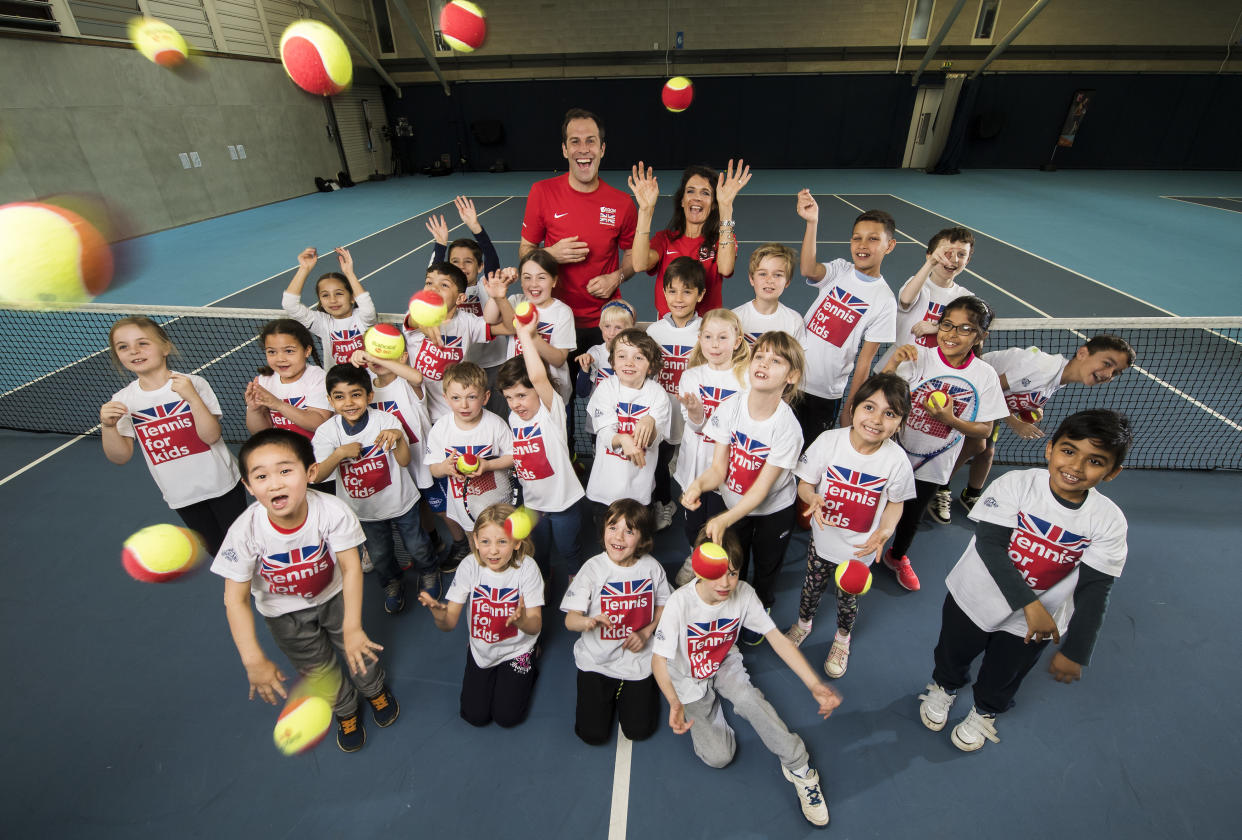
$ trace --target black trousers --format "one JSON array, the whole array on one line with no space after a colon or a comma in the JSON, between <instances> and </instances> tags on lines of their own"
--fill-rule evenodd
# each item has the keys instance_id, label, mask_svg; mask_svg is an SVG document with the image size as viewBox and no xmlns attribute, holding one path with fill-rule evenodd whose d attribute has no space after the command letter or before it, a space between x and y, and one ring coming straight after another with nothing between
<instances>
[{"instance_id":1,"label":"black trousers","mask_svg":"<svg viewBox=\"0 0 1242 840\"><path fill-rule=\"evenodd\" d=\"M197 533L202 537L207 550L212 557L217 553L229 528L247 507L247 498L243 484L239 481L233 488L223 495L195 503L175 510L186 526Z\"/></svg>"},{"instance_id":2,"label":"black trousers","mask_svg":"<svg viewBox=\"0 0 1242 840\"><path fill-rule=\"evenodd\" d=\"M594 672L578 670L575 732L586 744L603 745L611 739L614 718L618 718L623 734L633 742L648 739L658 728L660 707L659 702L660 693L653 676L637 681L625 681Z\"/></svg>"},{"instance_id":3,"label":"black trousers","mask_svg":"<svg viewBox=\"0 0 1242 840\"><path fill-rule=\"evenodd\" d=\"M745 580L753 554L755 568L753 585L763 606L770 609L775 599L775 586L796 520L796 504L791 504L786 508L770 514L759 516L750 515L735 523L729 530L738 538L742 548L742 562L739 578Z\"/></svg>"},{"instance_id":4,"label":"black trousers","mask_svg":"<svg viewBox=\"0 0 1242 840\"><path fill-rule=\"evenodd\" d=\"M670 470L670 465L678 446L662 440L658 446L658 455L655 473L655 482L652 495L652 501L667 504L674 500Z\"/></svg>"},{"instance_id":5,"label":"black trousers","mask_svg":"<svg viewBox=\"0 0 1242 840\"><path fill-rule=\"evenodd\" d=\"M683 509L684 517L683 527L688 545L688 551L692 551L701 529L709 519L725 511L726 507L722 498L718 492L710 491L700 495L700 507L695 510Z\"/></svg>"},{"instance_id":6,"label":"black trousers","mask_svg":"<svg viewBox=\"0 0 1242 840\"><path fill-rule=\"evenodd\" d=\"M524 721L529 712L531 697L538 674L532 651L487 669L478 666L468 647L460 700L460 716L473 726L485 726L493 721L502 727L512 727Z\"/></svg>"},{"instance_id":7,"label":"black trousers","mask_svg":"<svg viewBox=\"0 0 1242 840\"><path fill-rule=\"evenodd\" d=\"M908 500L903 507L902 514L895 528L891 551L893 557L899 560L902 556L907 554L927 507L933 495L939 488L938 484L915 479L916 498Z\"/></svg>"},{"instance_id":8,"label":"black trousers","mask_svg":"<svg viewBox=\"0 0 1242 840\"><path fill-rule=\"evenodd\" d=\"M980 628L958 606L952 596L947 594L942 610L942 624L934 655L933 679L947 691L954 692L969 682L971 663L982 653L983 657L973 689L975 707L983 714L1000 714L1012 707L1014 697L1022 681L1039 659L1049 640L1025 643L1023 638L1004 631L988 632Z\"/></svg>"},{"instance_id":9,"label":"black trousers","mask_svg":"<svg viewBox=\"0 0 1242 840\"><path fill-rule=\"evenodd\" d=\"M795 412L800 424L804 441L804 449L809 446L825 431L835 428L842 400L839 398L832 400L804 393L795 405Z\"/></svg>"}]
</instances>

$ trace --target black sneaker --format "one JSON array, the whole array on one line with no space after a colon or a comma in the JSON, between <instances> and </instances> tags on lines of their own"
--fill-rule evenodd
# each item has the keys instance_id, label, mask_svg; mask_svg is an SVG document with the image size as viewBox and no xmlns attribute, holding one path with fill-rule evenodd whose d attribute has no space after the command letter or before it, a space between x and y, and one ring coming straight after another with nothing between
<instances>
[{"instance_id":1,"label":"black sneaker","mask_svg":"<svg viewBox=\"0 0 1242 840\"><path fill-rule=\"evenodd\" d=\"M340 749L348 753L356 752L362 748L366 739L365 729L358 711L347 717L337 716L338 727L337 732L337 742Z\"/></svg>"},{"instance_id":2,"label":"black sneaker","mask_svg":"<svg viewBox=\"0 0 1242 840\"><path fill-rule=\"evenodd\" d=\"M743 627L740 634L740 642L747 645L756 646L763 642L764 636L756 632ZM771 608L770 607L765 611L770 615Z\"/></svg>"},{"instance_id":3,"label":"black sneaker","mask_svg":"<svg viewBox=\"0 0 1242 840\"><path fill-rule=\"evenodd\" d=\"M471 553L468 540L464 540L454 542L450 550L445 558L441 563L439 567L440 572L445 573L454 572L462 560Z\"/></svg>"},{"instance_id":4,"label":"black sneaker","mask_svg":"<svg viewBox=\"0 0 1242 840\"><path fill-rule=\"evenodd\" d=\"M974 505L982 495L982 490L975 490L969 487L965 487L962 491L958 498L960 503L968 513L972 510Z\"/></svg>"},{"instance_id":5,"label":"black sneaker","mask_svg":"<svg viewBox=\"0 0 1242 840\"><path fill-rule=\"evenodd\" d=\"M382 728L389 726L397 719L400 709L398 701L385 684L381 692L373 697L367 699L372 708L375 723Z\"/></svg>"},{"instance_id":6,"label":"black sneaker","mask_svg":"<svg viewBox=\"0 0 1242 840\"><path fill-rule=\"evenodd\" d=\"M385 595L384 608L386 613L391 614L396 614L403 611L405 604L405 599L402 579L398 578L390 581L385 587Z\"/></svg>"}]
</instances>

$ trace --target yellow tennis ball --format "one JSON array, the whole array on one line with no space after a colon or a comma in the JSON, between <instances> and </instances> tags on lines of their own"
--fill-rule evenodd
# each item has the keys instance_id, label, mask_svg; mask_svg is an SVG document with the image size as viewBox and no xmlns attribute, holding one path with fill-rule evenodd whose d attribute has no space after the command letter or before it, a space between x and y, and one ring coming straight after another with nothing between
<instances>
[{"instance_id":1,"label":"yellow tennis ball","mask_svg":"<svg viewBox=\"0 0 1242 840\"><path fill-rule=\"evenodd\" d=\"M708 541L703 543L693 550L691 558L692 568L696 575L706 580L715 580L726 574L729 570L729 558L725 549L717 543Z\"/></svg>"},{"instance_id":2,"label":"yellow tennis ball","mask_svg":"<svg viewBox=\"0 0 1242 840\"><path fill-rule=\"evenodd\" d=\"M107 288L113 276L113 258L108 244L100 232L82 217L71 211L45 203L19 202L0 206L0 304L29 308L50 307L87 302Z\"/></svg>"},{"instance_id":3,"label":"yellow tennis ball","mask_svg":"<svg viewBox=\"0 0 1242 840\"><path fill-rule=\"evenodd\" d=\"M437 326L444 321L447 316L447 307L442 297L434 291L429 289L425 289L413 295L409 302L408 311L411 322L418 326Z\"/></svg>"},{"instance_id":4,"label":"yellow tennis ball","mask_svg":"<svg viewBox=\"0 0 1242 840\"><path fill-rule=\"evenodd\" d=\"M204 547L199 536L189 529L168 524L161 524L143 528L125 541L122 553L122 563L127 572L137 580L145 582L168 582L188 573L196 567L204 555Z\"/></svg>"},{"instance_id":5,"label":"yellow tennis ball","mask_svg":"<svg viewBox=\"0 0 1242 840\"><path fill-rule=\"evenodd\" d=\"M388 360L399 359L405 349L405 342L401 331L391 324L378 324L368 329L364 335L363 342L364 348L367 353L377 358Z\"/></svg>"},{"instance_id":6,"label":"yellow tennis ball","mask_svg":"<svg viewBox=\"0 0 1242 840\"><path fill-rule=\"evenodd\" d=\"M522 540L529 536L534 527L534 519L528 510L522 506L512 512L505 520L503 527L507 535L516 540Z\"/></svg>"},{"instance_id":7,"label":"yellow tennis ball","mask_svg":"<svg viewBox=\"0 0 1242 840\"><path fill-rule=\"evenodd\" d=\"M942 391L937 390L931 392L925 400L926 405L937 409L942 408L948 403L948 396Z\"/></svg>"},{"instance_id":8,"label":"yellow tennis ball","mask_svg":"<svg viewBox=\"0 0 1242 840\"><path fill-rule=\"evenodd\" d=\"M1022 410L1018 412L1019 419L1027 423L1033 424L1038 422L1042 417L1042 410L1035 408L1027 410Z\"/></svg>"},{"instance_id":9,"label":"yellow tennis ball","mask_svg":"<svg viewBox=\"0 0 1242 840\"><path fill-rule=\"evenodd\" d=\"M348 87L352 80L353 66L348 49L339 35L329 25L309 19L292 22L285 30L280 40L280 57L287 74L301 88L312 94L328 96L340 93Z\"/></svg>"},{"instance_id":10,"label":"yellow tennis ball","mask_svg":"<svg viewBox=\"0 0 1242 840\"><path fill-rule=\"evenodd\" d=\"M163 67L176 67L183 63L188 55L188 46L179 32L169 24L155 18L135 17L130 20L128 28L129 38L137 50L149 60Z\"/></svg>"},{"instance_id":11,"label":"yellow tennis ball","mask_svg":"<svg viewBox=\"0 0 1242 840\"><path fill-rule=\"evenodd\" d=\"M321 696L310 695L292 699L279 716L273 734L275 745L284 755L292 755L303 752L312 748L322 741L332 726L333 710L329 702Z\"/></svg>"}]
</instances>

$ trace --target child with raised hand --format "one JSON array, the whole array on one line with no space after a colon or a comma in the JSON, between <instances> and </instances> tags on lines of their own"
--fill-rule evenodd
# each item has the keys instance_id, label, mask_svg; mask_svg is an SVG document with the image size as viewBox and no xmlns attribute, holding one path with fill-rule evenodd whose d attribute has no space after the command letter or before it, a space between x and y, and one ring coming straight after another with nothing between
<instances>
[{"instance_id":1,"label":"child with raised hand","mask_svg":"<svg viewBox=\"0 0 1242 840\"><path fill-rule=\"evenodd\" d=\"M764 608L770 610L775 600L775 585L796 520L796 488L793 472L803 448L801 428L790 404L797 397L806 362L801 346L787 333L776 331L763 334L754 346L748 372L749 390L731 396L719 405L704 427L704 442L714 447L711 466L691 482L682 495L682 504L688 511L700 508L702 495L719 488L726 509L707 520L703 530L713 542L720 542L726 530L734 534L741 546L740 573L743 580L753 560L755 591ZM746 631L741 640L749 645L759 644L764 636Z\"/></svg>"},{"instance_id":2,"label":"child with raised hand","mask_svg":"<svg viewBox=\"0 0 1242 840\"><path fill-rule=\"evenodd\" d=\"M730 763L736 750L735 734L725 719L719 697L731 702L734 712L749 722L768 750L780 758L783 776L795 786L803 814L812 823L821 827L829 822L828 809L817 772L809 766L809 755L801 738L792 732L751 681L735 644L740 628L767 637L773 650L810 691L824 719L841 703L839 695L821 681L796 647L779 632L749 584L740 580L741 549L734 535L725 532L721 545L728 556L727 570L710 580L699 575L693 584L680 587L669 597L655 632L651 665L653 674L670 707L669 724L675 734L690 733L694 751L709 767L722 768ZM705 533L695 543L708 541Z\"/></svg>"},{"instance_id":3,"label":"child with raised hand","mask_svg":"<svg viewBox=\"0 0 1242 840\"><path fill-rule=\"evenodd\" d=\"M701 319L698 338L680 382L678 410L684 419L685 429L673 479L683 491L698 476L710 468L716 447L704 441L704 427L720 403L747 388L747 372L750 360L750 346L743 338L742 327L737 316L727 308L708 311ZM725 510L724 501L716 490L700 495L700 504L695 510L685 509L683 522L687 546L692 545L706 520ZM691 559L688 555L675 579L676 586L683 585L693 579Z\"/></svg>"},{"instance_id":4,"label":"child with raised hand","mask_svg":"<svg viewBox=\"0 0 1242 840\"><path fill-rule=\"evenodd\" d=\"M660 619L670 591L662 565L650 554L654 530L650 509L631 499L621 499L608 506L602 536L603 552L589 559L572 582L561 603L567 629L580 634L573 648L578 673L575 733L587 744L600 745L609 741L617 718L623 734L632 741L645 740L657 731L659 719L659 690L652 675L650 639Z\"/></svg>"},{"instance_id":5,"label":"child with raised hand","mask_svg":"<svg viewBox=\"0 0 1242 840\"><path fill-rule=\"evenodd\" d=\"M316 281L315 290L319 305L315 311L307 307L299 300L304 284L319 257L316 249L307 247L298 255L298 267L282 297L282 307L289 316L309 329L321 342L323 358L334 364L348 364L354 351L362 348L364 332L377 323L377 312L370 294L364 289L355 273L352 258L348 250L340 247L335 249L342 271L325 273Z\"/></svg>"},{"instance_id":6,"label":"child with raised hand","mask_svg":"<svg viewBox=\"0 0 1242 840\"><path fill-rule=\"evenodd\" d=\"M598 385L588 404L588 415L596 438L594 458L585 494L593 503L593 518L597 527L601 526L605 508L619 498L632 498L643 504L650 504L655 481L656 458L647 456L650 449L668 436L671 422L671 411L667 396L656 380L662 365L662 354L657 342L639 328L623 330L614 338L611 347L610 362L616 374Z\"/></svg>"},{"instance_id":7,"label":"child with raised hand","mask_svg":"<svg viewBox=\"0 0 1242 840\"><path fill-rule=\"evenodd\" d=\"M830 584L834 584L837 566L852 559L871 564L892 535L906 501L914 497L914 473L902 448L892 439L911 410L908 384L895 374L875 374L858 389L851 427L827 431L806 448L796 470L799 498L810 510L814 526L808 552L807 570L800 597L797 622L784 635L798 647L810 633L822 595ZM852 632L858 612L857 597L834 586L837 604L837 631L823 669L832 679L842 676L847 669Z\"/></svg>"},{"instance_id":8,"label":"child with raised hand","mask_svg":"<svg viewBox=\"0 0 1242 840\"><path fill-rule=\"evenodd\" d=\"M883 557L884 565L894 572L901 587L914 592L921 587L907 554L921 518L936 490L947 481L966 438L986 439L992 432L994 421L1009 414L996 371L977 355L993 318L992 310L982 299L971 296L956 299L945 307L938 325L936 349L909 344L897 348L883 372L897 374L909 384L911 410L899 438L915 472L915 499L904 506L890 547Z\"/></svg>"},{"instance_id":9,"label":"child with raised hand","mask_svg":"<svg viewBox=\"0 0 1242 840\"><path fill-rule=\"evenodd\" d=\"M603 337L602 343L590 347L588 351L577 356L575 360L582 372L588 375L589 386L584 390L581 383L577 389L580 396L589 397L600 382L614 374L610 360L611 342L621 331L635 327L636 321L635 311L629 303L621 299L606 302L601 309L599 326Z\"/></svg>"},{"instance_id":10,"label":"child with raised hand","mask_svg":"<svg viewBox=\"0 0 1242 840\"><path fill-rule=\"evenodd\" d=\"M969 683L972 660L984 655L972 688L974 707L951 732L953 744L967 753L982 748L987 740L997 744L996 717L1013 706L1013 696L1050 641L1062 645L1048 667L1055 680L1068 684L1080 679L1093 651L1114 580L1122 574L1127 554L1127 523L1121 510L1095 488L1118 475L1133 437L1127 418L1112 411L1096 409L1075 413L1062 422L1045 447L1046 469L1011 470L990 485L970 515L977 523L975 536L949 575L932 679L921 696L920 719L931 731L943 730L958 689Z\"/></svg>"},{"instance_id":11,"label":"child with raised hand","mask_svg":"<svg viewBox=\"0 0 1242 840\"><path fill-rule=\"evenodd\" d=\"M794 250L780 243L768 243L759 247L751 254L748 274L750 283L755 293L755 299L733 309L742 325L743 334L748 344L752 344L765 332L780 330L787 332L805 348L807 344L806 329L802 315L780 302L780 296L789 286L797 261Z\"/></svg>"},{"instance_id":12,"label":"child with raised hand","mask_svg":"<svg viewBox=\"0 0 1242 840\"><path fill-rule=\"evenodd\" d=\"M212 555L217 551L229 527L247 505L237 464L223 441L221 424L222 410L209 384L200 376L171 371L167 358L177 351L162 327L143 315L116 320L109 331L109 353L114 365L137 376L100 408L101 438L105 455L113 464L126 464L132 457L136 439L149 469L166 502L190 529L200 534Z\"/></svg>"},{"instance_id":13,"label":"child with raised hand","mask_svg":"<svg viewBox=\"0 0 1242 840\"><path fill-rule=\"evenodd\" d=\"M494 721L501 727L513 727L526 719L538 671L535 661L535 649L542 626L544 582L531 556L532 547L529 539L515 540L507 534L503 523L514 510L510 504L496 504L481 512L474 525L474 553L460 565L446 596L447 603L437 601L427 592L420 593L420 602L429 609L437 627L446 632L454 630L466 604L469 641L460 699L460 715L467 723L482 727Z\"/></svg>"},{"instance_id":14,"label":"child with raised hand","mask_svg":"<svg viewBox=\"0 0 1242 840\"><path fill-rule=\"evenodd\" d=\"M313 336L303 324L291 319L278 319L267 323L257 336L267 363L245 388L246 420L247 430L253 434L266 428L284 428L310 439L318 427L333 414L324 383L325 373L315 352Z\"/></svg>"},{"instance_id":15,"label":"child with raised hand","mask_svg":"<svg viewBox=\"0 0 1242 840\"><path fill-rule=\"evenodd\" d=\"M517 336L522 348L521 354L503 364L496 380L509 406L508 423L513 436L513 470L522 488L524 504L538 513L531 536L535 546L535 560L546 581L550 582L552 547L564 562L571 581L581 565L580 527L583 490L572 464L567 433L565 401L552 385L547 369L536 348L536 325L534 321L517 326Z\"/></svg>"},{"instance_id":16,"label":"child with raised hand","mask_svg":"<svg viewBox=\"0 0 1242 840\"><path fill-rule=\"evenodd\" d=\"M304 437L282 429L265 429L252 436L242 447L238 456L246 487L257 500L233 524L210 569L225 579L225 605L230 631L246 671L251 693L274 705L286 695L283 673L267 656L256 638L250 595L279 648L301 675L337 673L340 688L332 704L338 725L337 744L345 752L357 751L366 741L360 712L359 693L368 700L378 726L391 726L400 712L398 702L386 685L386 676L377 656L384 647L370 640L361 626L363 575L358 554L365 537L355 514L339 499L307 488L317 475L311 443ZM339 678L338 652L349 667L349 679Z\"/></svg>"}]
</instances>

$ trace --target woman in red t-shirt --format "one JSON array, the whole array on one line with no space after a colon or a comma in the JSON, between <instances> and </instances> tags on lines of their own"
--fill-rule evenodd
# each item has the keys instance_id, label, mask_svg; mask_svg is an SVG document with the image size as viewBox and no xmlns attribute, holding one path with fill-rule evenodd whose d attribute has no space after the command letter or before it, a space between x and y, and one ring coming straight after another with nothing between
<instances>
[{"instance_id":1,"label":"woman in red t-shirt","mask_svg":"<svg viewBox=\"0 0 1242 840\"><path fill-rule=\"evenodd\" d=\"M635 272L645 271L656 276L654 300L660 318L669 312L664 298L662 278L666 267L678 257L689 256L703 263L707 278L707 291L696 310L700 315L722 306L722 278L732 276L737 254L737 242L734 234L733 201L750 178L749 168L739 159L735 173L733 160L729 161L727 173L719 173L705 166L693 165L686 167L676 194L677 203L667 228L651 235L652 221L659 191L652 169L641 162L633 168L628 183L638 204L638 222L631 254Z\"/></svg>"}]
</instances>

